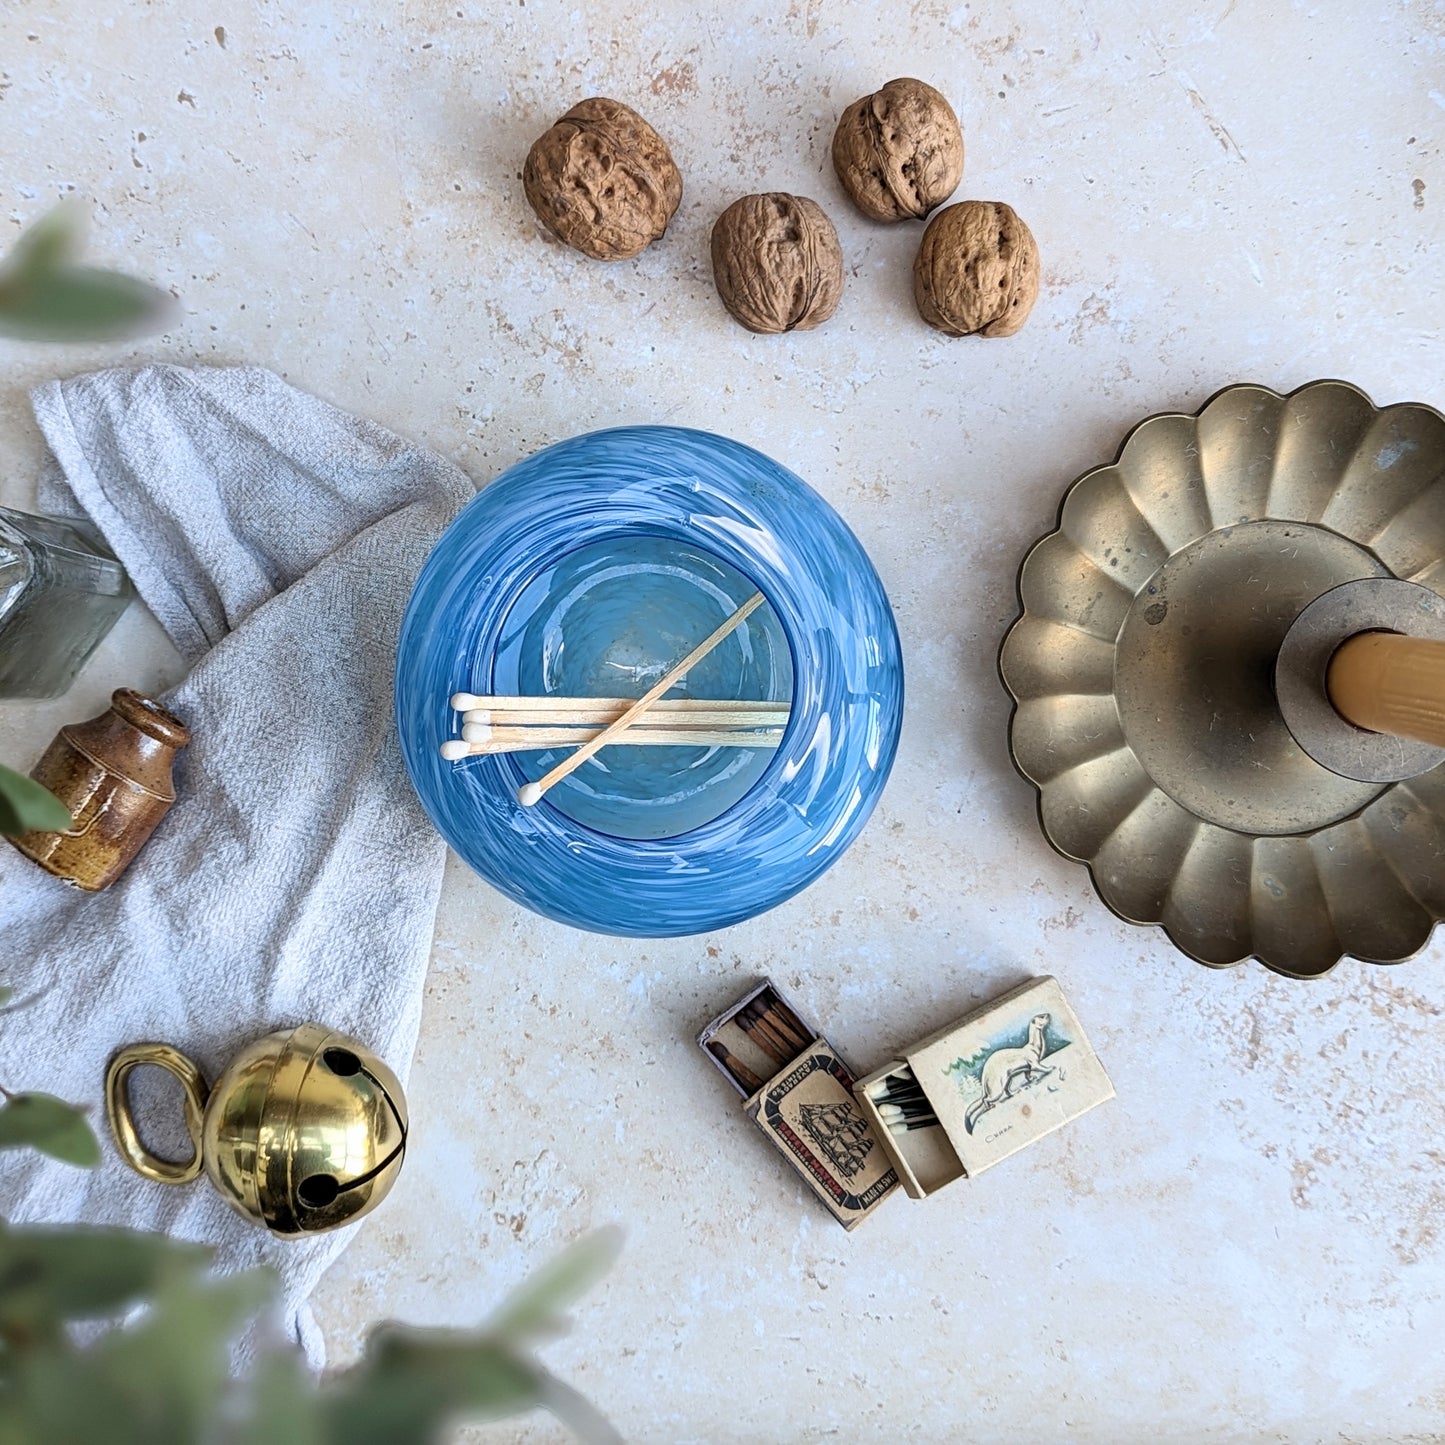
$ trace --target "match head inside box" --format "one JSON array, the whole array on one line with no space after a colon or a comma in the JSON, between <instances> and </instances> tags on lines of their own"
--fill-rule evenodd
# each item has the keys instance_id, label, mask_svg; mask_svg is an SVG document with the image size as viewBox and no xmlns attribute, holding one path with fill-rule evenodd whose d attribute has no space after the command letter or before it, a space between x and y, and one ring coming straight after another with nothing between
<instances>
[{"instance_id":1,"label":"match head inside box","mask_svg":"<svg viewBox=\"0 0 1445 1445\"><path fill-rule=\"evenodd\" d=\"M1115 1091L1055 978L1034 979L913 1045L856 1085L857 1096L891 1153L906 1192L922 1198L962 1175L975 1175L1110 1098Z\"/></svg>"},{"instance_id":2,"label":"match head inside box","mask_svg":"<svg viewBox=\"0 0 1445 1445\"><path fill-rule=\"evenodd\" d=\"M724 1076L744 1099L756 1094L779 1070L799 1057L820 1036L769 979L765 979L711 1021L699 1033L696 1040Z\"/></svg>"},{"instance_id":3,"label":"match head inside box","mask_svg":"<svg viewBox=\"0 0 1445 1445\"><path fill-rule=\"evenodd\" d=\"M697 1041L745 1101L745 1111L839 1223L851 1230L896 1188L898 1180L892 1159L853 1092L853 1075L831 1044L819 1034L767 979L702 1028Z\"/></svg>"}]
</instances>

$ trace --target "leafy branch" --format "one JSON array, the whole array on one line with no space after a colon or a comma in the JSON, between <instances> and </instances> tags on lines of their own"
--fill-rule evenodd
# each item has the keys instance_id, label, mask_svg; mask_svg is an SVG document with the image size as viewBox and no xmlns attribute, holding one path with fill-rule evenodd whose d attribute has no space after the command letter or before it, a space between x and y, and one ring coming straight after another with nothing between
<instances>
[{"instance_id":1,"label":"leafy branch","mask_svg":"<svg viewBox=\"0 0 1445 1445\"><path fill-rule=\"evenodd\" d=\"M0 1087L5 1103L0 1109L0 1150L30 1147L60 1161L91 1169L100 1163L99 1146L82 1112L52 1095L44 1093L12 1093Z\"/></svg>"},{"instance_id":2,"label":"leafy branch","mask_svg":"<svg viewBox=\"0 0 1445 1445\"><path fill-rule=\"evenodd\" d=\"M620 1232L608 1228L584 1238L520 1289L478 1330L423 1330L385 1323L370 1334L360 1362L323 1383L312 1378L295 1348L265 1348L244 1380L230 1378L234 1339L275 1304L276 1278L264 1269L219 1278L211 1272L211 1250L154 1234L79 1226L13 1227L0 1220L0 1445L104 1440L111 1445L424 1445L441 1440L452 1421L547 1408L585 1441L608 1445L620 1439L593 1406L534 1359L532 1346L563 1327L566 1310L608 1270L620 1248ZM0 266L0 336L47 341L103 340L160 328L173 305L169 295L134 277L77 264L83 227L75 210L63 205L29 227ZM0 1151L31 1147L66 1163L93 1168L100 1160L99 1146L83 1112L48 1094L0 1090ZM61 830L72 824L64 804L33 780L0 765L0 834ZM111 1326L77 1344L73 1326L88 1321ZM12 991L0 986L0 1011L13 1006Z\"/></svg>"},{"instance_id":3,"label":"leafy branch","mask_svg":"<svg viewBox=\"0 0 1445 1445\"><path fill-rule=\"evenodd\" d=\"M210 1250L149 1233L76 1227L12 1228L0 1225L0 1445L103 1439L110 1445L217 1441L224 1445L417 1445L440 1440L458 1419L499 1418L535 1408L549 1409L585 1441L611 1445L620 1439L595 1408L536 1361L530 1347L563 1325L563 1313L613 1263L621 1241L616 1229L603 1229L579 1241L514 1295L480 1330L424 1330L388 1324L372 1332L359 1363L321 1383L309 1376L295 1348L267 1348L246 1378L228 1378L234 1335L273 1303L276 1283L270 1270L254 1270L218 1279L210 1273ZM140 1306L139 1317L77 1347L71 1325L115 1318Z\"/></svg>"},{"instance_id":4,"label":"leafy branch","mask_svg":"<svg viewBox=\"0 0 1445 1445\"><path fill-rule=\"evenodd\" d=\"M517 1290L479 1330L427 1330L387 1323L371 1332L359 1363L322 1383L313 1379L294 1347L266 1348L244 1380L229 1379L233 1340L275 1303L276 1280L267 1269L216 1278L210 1249L150 1233L79 1226L9 1227L0 1219L0 1445L48 1445L57 1441L105 1439L108 1445L202 1445L426 1445L444 1440L449 1426L459 1419L498 1418L537 1408L548 1409L584 1441L612 1445L620 1438L593 1405L536 1361L532 1348L565 1329L567 1310L609 1270L621 1247L620 1231L608 1227L583 1238ZM93 1168L101 1159L97 1142L82 1111L44 1093L12 1094L0 1088L0 1150L32 1147L67 1163ZM113 1325L83 1346L76 1343L71 1326L98 1320ZM0 987L0 1009L12 992Z\"/></svg>"}]
</instances>

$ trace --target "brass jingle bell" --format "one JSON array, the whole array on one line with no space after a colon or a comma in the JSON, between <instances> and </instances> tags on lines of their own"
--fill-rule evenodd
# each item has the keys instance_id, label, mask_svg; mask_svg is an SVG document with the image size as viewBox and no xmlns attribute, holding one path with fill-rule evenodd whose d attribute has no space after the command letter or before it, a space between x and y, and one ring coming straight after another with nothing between
<instances>
[{"instance_id":1,"label":"brass jingle bell","mask_svg":"<svg viewBox=\"0 0 1445 1445\"><path fill-rule=\"evenodd\" d=\"M311 1023L266 1035L244 1047L209 1091L196 1063L167 1044L137 1043L120 1050L108 1064L105 1083L107 1116L124 1161L144 1177L162 1183L187 1184L205 1170L212 1183L237 1211L280 1237L319 1233L359 1219L382 1201L401 1170L409 1130L404 1093L395 1076L377 1056L347 1036ZM155 1156L140 1142L126 1086L132 1070L147 1063L163 1068L179 1081L184 1092L185 1124L196 1151L189 1160L174 1163Z\"/></svg>"}]
</instances>

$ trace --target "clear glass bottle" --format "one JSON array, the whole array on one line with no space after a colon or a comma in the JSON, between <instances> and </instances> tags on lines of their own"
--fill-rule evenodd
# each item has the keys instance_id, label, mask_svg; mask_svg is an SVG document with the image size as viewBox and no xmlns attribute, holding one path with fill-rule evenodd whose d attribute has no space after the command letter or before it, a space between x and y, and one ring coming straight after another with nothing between
<instances>
[{"instance_id":1,"label":"clear glass bottle","mask_svg":"<svg viewBox=\"0 0 1445 1445\"><path fill-rule=\"evenodd\" d=\"M0 698L43 698L61 695L135 594L125 571L91 524L82 520L31 515L0 507Z\"/></svg>"}]
</instances>

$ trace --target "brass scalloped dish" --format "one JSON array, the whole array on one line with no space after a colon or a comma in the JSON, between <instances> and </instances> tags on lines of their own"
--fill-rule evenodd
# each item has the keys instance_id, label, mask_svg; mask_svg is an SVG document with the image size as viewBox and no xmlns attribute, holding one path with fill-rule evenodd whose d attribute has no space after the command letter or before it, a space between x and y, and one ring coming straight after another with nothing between
<instances>
[{"instance_id":1,"label":"brass scalloped dish","mask_svg":"<svg viewBox=\"0 0 1445 1445\"><path fill-rule=\"evenodd\" d=\"M1378 785L1345 779L1319 765L1293 741L1273 697L1273 662L1290 624L1321 592L1361 577L1400 577L1445 595L1445 416L1419 403L1378 409L1353 385L1321 380L1284 397L1261 386L1231 385L1198 412L1148 417L1127 436L1116 462L1084 474L1064 495L1058 529L1036 543L1019 571L1021 614L1002 643L1000 672L1017 705L1009 729L1014 764L1037 789L1044 837L1063 855L1087 865L1102 901L1126 921L1162 926L1175 946L1202 963L1224 967L1252 956L1288 977L1319 976L1348 954L1373 962L1399 962L1423 948L1445 907L1445 765L1403 782Z\"/></svg>"}]
</instances>

